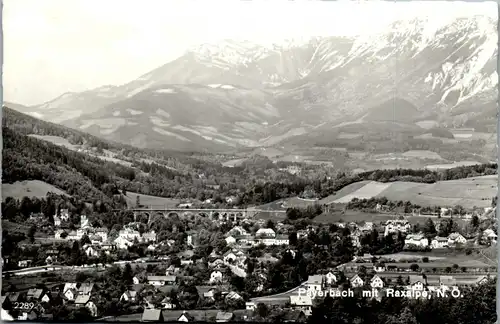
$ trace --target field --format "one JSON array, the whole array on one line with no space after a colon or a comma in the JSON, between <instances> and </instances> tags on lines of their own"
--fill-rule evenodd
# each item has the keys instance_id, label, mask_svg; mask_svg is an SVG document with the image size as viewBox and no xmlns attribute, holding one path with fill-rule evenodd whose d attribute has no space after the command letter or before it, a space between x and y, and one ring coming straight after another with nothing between
<instances>
[{"instance_id":1,"label":"field","mask_svg":"<svg viewBox=\"0 0 500 324\"><path fill-rule=\"evenodd\" d=\"M347 186L338 191L333 195L331 195L321 200L320 201L321 204L330 204L343 197L352 194L366 185L372 181L360 181Z\"/></svg>"},{"instance_id":2,"label":"field","mask_svg":"<svg viewBox=\"0 0 500 324\"><path fill-rule=\"evenodd\" d=\"M345 187L334 195L328 197L322 200L323 203L346 203L354 198L363 199L367 199L373 197L385 197L390 200L397 201L401 200L410 202L424 206L452 206L459 205L470 208L474 206L482 208L491 206L491 201L492 197L497 195L497 190L498 175L492 175L455 180L437 182L433 184L429 184L408 182L402 182L382 183L374 181L355 183Z\"/></svg>"},{"instance_id":3,"label":"field","mask_svg":"<svg viewBox=\"0 0 500 324\"><path fill-rule=\"evenodd\" d=\"M24 196L30 197L45 198L48 192L60 195L67 195L65 192L59 189L54 186L39 180L28 180L26 181L19 181L12 184L2 184L2 195L4 201L7 197L11 197L21 200Z\"/></svg>"},{"instance_id":4,"label":"field","mask_svg":"<svg viewBox=\"0 0 500 324\"><path fill-rule=\"evenodd\" d=\"M243 158L241 159L235 159L227 161L221 164L224 166L227 167L236 167L241 165L247 160Z\"/></svg>"},{"instance_id":5,"label":"field","mask_svg":"<svg viewBox=\"0 0 500 324\"><path fill-rule=\"evenodd\" d=\"M328 213L324 213L314 218L314 222L321 223L327 223L325 224L340 222L384 222L384 221L397 219L398 216L389 214L367 213L365 212L348 210L344 213L338 212ZM428 217L409 216L404 218L412 224L424 224Z\"/></svg>"},{"instance_id":6,"label":"field","mask_svg":"<svg viewBox=\"0 0 500 324\"><path fill-rule=\"evenodd\" d=\"M55 145L62 146L74 151L78 150L81 147L78 145L74 145L70 143L67 139L57 136L44 135L40 135L30 134L32 135L27 135L31 137L32 137L52 143Z\"/></svg>"},{"instance_id":7,"label":"field","mask_svg":"<svg viewBox=\"0 0 500 324\"><path fill-rule=\"evenodd\" d=\"M180 203L179 199L161 197L139 194L131 192L127 192L126 195L127 206L130 208L136 206L136 197L139 196L140 204L147 207L158 208L168 208L166 207L172 208L176 207Z\"/></svg>"},{"instance_id":8,"label":"field","mask_svg":"<svg viewBox=\"0 0 500 324\"><path fill-rule=\"evenodd\" d=\"M279 213L270 211L268 212L261 212L257 213L254 217L254 219L259 220L263 220L267 221L268 220L272 220L276 222L282 221L286 219L286 213Z\"/></svg>"},{"instance_id":9,"label":"field","mask_svg":"<svg viewBox=\"0 0 500 324\"><path fill-rule=\"evenodd\" d=\"M57 136L43 135L38 135L32 134L28 136L35 138L46 141L58 146L62 146L70 150L75 151L82 149L82 145L74 145L70 143L67 139ZM133 164L130 162L115 158L116 154L108 150L104 150L102 155L95 154L95 152L86 152L95 157L103 160L123 165L129 167Z\"/></svg>"}]
</instances>

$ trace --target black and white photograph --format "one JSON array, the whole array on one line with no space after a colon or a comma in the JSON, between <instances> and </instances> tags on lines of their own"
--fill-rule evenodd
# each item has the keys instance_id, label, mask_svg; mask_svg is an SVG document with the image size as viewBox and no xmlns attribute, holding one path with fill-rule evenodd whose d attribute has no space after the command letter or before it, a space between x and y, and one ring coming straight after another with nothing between
<instances>
[{"instance_id":1,"label":"black and white photograph","mask_svg":"<svg viewBox=\"0 0 500 324\"><path fill-rule=\"evenodd\" d=\"M133 322L399 324L497 324L498 225L496 208L498 192L498 2L424 1L57 0L3 0L1 247L1 320L40 323L119 323Z\"/></svg>"}]
</instances>

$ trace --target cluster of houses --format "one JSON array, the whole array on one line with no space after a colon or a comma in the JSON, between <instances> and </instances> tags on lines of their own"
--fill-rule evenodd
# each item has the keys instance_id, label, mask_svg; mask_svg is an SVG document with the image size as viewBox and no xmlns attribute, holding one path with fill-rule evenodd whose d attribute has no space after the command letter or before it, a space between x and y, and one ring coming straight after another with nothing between
<instances>
[{"instance_id":1,"label":"cluster of houses","mask_svg":"<svg viewBox=\"0 0 500 324\"><path fill-rule=\"evenodd\" d=\"M80 218L80 227L76 230L68 233L63 229L57 229L54 234L54 239L59 240L79 241L85 236L89 237L91 244L86 245L84 248L88 256L99 256L102 251L108 254L118 249L126 249L130 246L132 246L137 242L147 242L153 244L157 241L157 234L153 231L147 232L142 234L137 230L139 223L130 223L120 230L116 238L109 237L108 229L104 228L94 228L89 222L88 218L83 214ZM60 225L60 220L68 220L68 215L67 210L62 210L57 218L59 222L55 222L56 226Z\"/></svg>"},{"instance_id":2,"label":"cluster of houses","mask_svg":"<svg viewBox=\"0 0 500 324\"><path fill-rule=\"evenodd\" d=\"M240 226L236 226L230 231L225 239L227 244L230 246L238 245L247 246L256 246L262 244L267 246L278 245L289 245L289 239L288 235L277 235L273 229L267 228L261 228L257 230L255 236L250 235L245 229Z\"/></svg>"},{"instance_id":3,"label":"cluster of houses","mask_svg":"<svg viewBox=\"0 0 500 324\"><path fill-rule=\"evenodd\" d=\"M37 305L37 307L27 308L17 312L16 320L33 320L42 318L50 319L50 314L45 314L44 306L54 303L58 304L63 303L70 309L83 308L87 308L92 316L97 316L98 311L94 298L96 291L94 283L67 283L62 286L55 286L52 290L37 288L30 289L26 292L9 292L2 296L1 301L3 309L16 311L17 307L14 306L20 304Z\"/></svg>"},{"instance_id":4,"label":"cluster of houses","mask_svg":"<svg viewBox=\"0 0 500 324\"><path fill-rule=\"evenodd\" d=\"M466 244L469 242L476 243L477 237L471 238L467 238L458 232L452 233L446 237L440 237L438 236L431 239L427 238L421 233L410 233L412 228L411 224L406 220L390 220L385 223L383 230L385 236L391 235L399 233L405 234L405 246L408 247L429 248L434 249L447 248L451 248ZM360 225L353 222L345 224L341 223L336 223L340 227L349 227L351 230L351 234L352 242L355 247L361 247L360 238L373 230L374 226L372 222L366 222ZM481 239L481 243L487 245L492 245L497 243L497 235L493 229L487 229L482 232Z\"/></svg>"},{"instance_id":5,"label":"cluster of houses","mask_svg":"<svg viewBox=\"0 0 500 324\"><path fill-rule=\"evenodd\" d=\"M431 239L426 238L423 234L410 234L405 237L405 246L409 247L414 246L421 248L441 249L446 248L450 248L458 246L462 246L468 243L469 241L473 243L475 242L476 238L470 240L466 239L463 235L457 232L455 232L448 235L448 237L441 237L437 236ZM484 240L490 244L496 244L497 240L497 236L492 229L487 229L483 232L482 236Z\"/></svg>"},{"instance_id":6,"label":"cluster of houses","mask_svg":"<svg viewBox=\"0 0 500 324\"><path fill-rule=\"evenodd\" d=\"M423 295L414 293L426 291L430 294L436 295L438 291L442 293L451 291L467 285L478 285L487 282L489 278L486 276L481 276L465 281L457 279L453 276L447 275L435 276L430 278L423 275L413 275L407 276L405 280L399 283L396 280L376 274L372 276L367 276L363 278L359 274L355 274L350 277L347 285L339 285L339 272L329 271L327 274L310 275L307 282L296 294L289 296L288 303L292 309L301 312L306 316L312 315L313 300L315 296L326 296L327 294L335 296L354 296L354 291L348 291L352 288L361 288L372 293L362 296L379 299L387 293L387 289L397 285L401 287L403 291L410 292L404 295L409 298L418 298ZM255 310L257 305L261 300L257 298L246 303L246 310ZM374 295L372 291L378 291Z\"/></svg>"}]
</instances>

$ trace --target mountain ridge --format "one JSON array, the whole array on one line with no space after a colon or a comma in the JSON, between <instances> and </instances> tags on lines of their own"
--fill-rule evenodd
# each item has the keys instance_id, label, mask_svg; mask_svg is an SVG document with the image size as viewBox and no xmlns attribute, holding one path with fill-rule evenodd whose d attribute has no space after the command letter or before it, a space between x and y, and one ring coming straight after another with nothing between
<instances>
[{"instance_id":1,"label":"mountain ridge","mask_svg":"<svg viewBox=\"0 0 500 324\"><path fill-rule=\"evenodd\" d=\"M292 137L306 136L309 131L324 125L332 127L370 114L369 109L381 109L387 112L397 108L392 102L395 98L403 100L416 107L418 112L412 119L400 114L403 122L411 124L424 116L434 116L436 122L444 127L460 127L472 124L481 129L491 129L496 107L498 77L496 73L497 37L492 18L475 16L466 18L460 17L439 25L423 18L396 22L382 32L363 37L312 37L306 41L288 41L288 45L261 45L243 41L226 40L221 44L204 44L187 50L184 55L123 85L101 87L80 93L68 93L47 103L27 109L38 117L90 132L95 135L133 145L195 149L221 150L275 145ZM476 104L483 108L481 113L475 112Z\"/></svg>"}]
</instances>

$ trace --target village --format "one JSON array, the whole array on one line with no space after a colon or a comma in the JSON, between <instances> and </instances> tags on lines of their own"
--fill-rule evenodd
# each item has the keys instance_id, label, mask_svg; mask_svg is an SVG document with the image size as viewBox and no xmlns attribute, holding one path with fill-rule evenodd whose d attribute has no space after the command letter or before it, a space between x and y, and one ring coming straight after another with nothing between
<instances>
[{"instance_id":1,"label":"village","mask_svg":"<svg viewBox=\"0 0 500 324\"><path fill-rule=\"evenodd\" d=\"M43 275L68 271L78 272L72 281L54 283L17 290L13 284L2 296L2 308L11 310L19 320L51 318L51 311L58 307L77 312L83 311L95 320L103 316L103 276L83 275L86 270L108 276L113 270L122 290L114 293L112 299L124 307L124 317L128 313L140 314L140 320L147 321L177 320L182 321L207 320L207 316L218 322L240 319L251 320L265 307L268 311L279 309L291 320L296 321L310 316L314 298L321 291L337 291L339 296L350 289L377 290L378 294L364 297L379 298L395 287L400 290L435 293L483 283L496 274L496 266L475 260L427 257L425 253L440 251L468 251L496 244L497 236L493 228L481 228L472 236L454 227L444 230L446 218L435 224L429 219L432 228L416 226L401 218L382 222L339 222L326 226L318 224L299 225L286 221L275 222L248 218L241 220L202 220L213 225L210 233L204 232L197 217L182 220L190 229L174 228L175 238L159 239L159 234L137 220L126 224L113 234L105 227L94 227L85 215L81 215L78 228L68 231L65 225L71 218L68 210L62 209L54 217L54 237L51 244L37 247L37 258L20 258L17 262L17 269L3 272L4 279ZM313 248L330 249L333 242L342 241L345 237L352 245L354 254L350 261L336 266L333 262L307 276L307 281L284 293L272 289L271 269L277 264L287 262L291 264L299 257L311 261L312 254L300 250L312 243ZM372 255L365 252L370 239L400 242L403 250L420 253L404 260L391 255ZM73 262L63 252L63 244L70 244L72 256L78 254L79 261ZM211 235L211 250L206 250L207 238L202 235ZM321 243L324 233L328 233L328 243ZM15 305L29 305L24 311Z\"/></svg>"}]
</instances>

